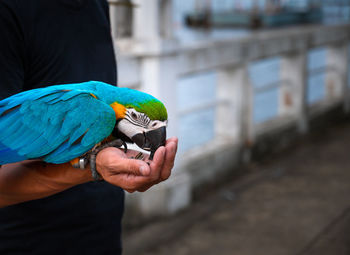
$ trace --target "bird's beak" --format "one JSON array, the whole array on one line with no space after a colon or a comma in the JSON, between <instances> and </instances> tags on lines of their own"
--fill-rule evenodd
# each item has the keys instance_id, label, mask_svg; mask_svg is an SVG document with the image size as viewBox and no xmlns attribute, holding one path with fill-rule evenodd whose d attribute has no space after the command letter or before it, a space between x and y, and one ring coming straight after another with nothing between
<instances>
[{"instance_id":1,"label":"bird's beak","mask_svg":"<svg viewBox=\"0 0 350 255\"><path fill-rule=\"evenodd\" d=\"M152 160L155 152L160 146L164 146L166 141L166 127L160 127L160 128L146 132L142 133L139 133L135 135L131 138L133 142L135 142L139 147L143 149L151 152L151 154L149 158Z\"/></svg>"}]
</instances>

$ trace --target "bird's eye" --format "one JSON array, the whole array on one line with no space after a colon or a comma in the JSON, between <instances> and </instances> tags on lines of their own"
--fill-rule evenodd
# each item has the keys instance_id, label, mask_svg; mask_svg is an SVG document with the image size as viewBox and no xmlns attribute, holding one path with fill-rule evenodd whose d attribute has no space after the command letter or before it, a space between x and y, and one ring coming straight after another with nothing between
<instances>
[{"instance_id":1,"label":"bird's eye","mask_svg":"<svg viewBox=\"0 0 350 255\"><path fill-rule=\"evenodd\" d=\"M153 122L152 127L154 127L158 124L156 123L154 123Z\"/></svg>"},{"instance_id":2,"label":"bird's eye","mask_svg":"<svg viewBox=\"0 0 350 255\"><path fill-rule=\"evenodd\" d=\"M135 120L137 120L137 114L133 112L131 113L131 117Z\"/></svg>"}]
</instances>

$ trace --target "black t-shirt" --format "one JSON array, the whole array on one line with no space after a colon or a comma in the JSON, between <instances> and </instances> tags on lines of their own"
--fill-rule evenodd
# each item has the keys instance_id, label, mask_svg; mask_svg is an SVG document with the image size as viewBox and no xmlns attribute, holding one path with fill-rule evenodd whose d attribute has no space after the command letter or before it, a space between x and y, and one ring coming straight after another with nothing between
<instances>
[{"instance_id":1,"label":"black t-shirt","mask_svg":"<svg viewBox=\"0 0 350 255\"><path fill-rule=\"evenodd\" d=\"M96 80L102 81L112 84L116 84L116 66L110 29L107 0L0 0L0 99L4 98L24 90L51 85ZM104 182L93 182L85 184L79 185L57 194L41 199L22 203L0 209L0 254L33 254L37 255L60 254L121 254L120 235L124 201L124 190Z\"/></svg>"}]
</instances>

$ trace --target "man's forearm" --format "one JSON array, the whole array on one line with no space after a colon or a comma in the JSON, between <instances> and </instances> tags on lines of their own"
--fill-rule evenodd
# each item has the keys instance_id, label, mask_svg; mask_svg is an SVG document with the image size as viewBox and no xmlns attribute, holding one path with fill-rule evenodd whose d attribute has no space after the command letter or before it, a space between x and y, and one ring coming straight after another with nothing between
<instances>
[{"instance_id":1,"label":"man's forearm","mask_svg":"<svg viewBox=\"0 0 350 255\"><path fill-rule=\"evenodd\" d=\"M25 161L16 163L4 165L0 168L0 207L4 207L10 205L31 200L43 198L57 193L79 184L81 184L92 180L91 173L89 170L82 170L73 168L69 163L56 165L45 163L41 161Z\"/></svg>"}]
</instances>

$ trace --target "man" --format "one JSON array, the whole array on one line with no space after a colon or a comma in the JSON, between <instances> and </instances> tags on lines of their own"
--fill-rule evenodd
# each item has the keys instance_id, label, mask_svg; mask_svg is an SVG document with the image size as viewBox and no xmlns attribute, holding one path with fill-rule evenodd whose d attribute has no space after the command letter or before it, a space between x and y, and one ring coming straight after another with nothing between
<instances>
[{"instance_id":1,"label":"man","mask_svg":"<svg viewBox=\"0 0 350 255\"><path fill-rule=\"evenodd\" d=\"M128 159L132 152L128 155L115 148L106 148L97 155L96 168L105 181L93 182L90 171L75 169L68 163L59 165L45 164L40 161L28 161L4 165L0 169L0 254L121 254L120 233L124 199L124 189L130 192L145 190L169 177L172 169L177 147L177 138L172 138L167 141L166 146L158 149L150 166L140 160ZM0 0L0 99L25 90L52 85L97 80L116 85L116 69L106 0Z\"/></svg>"}]
</instances>

